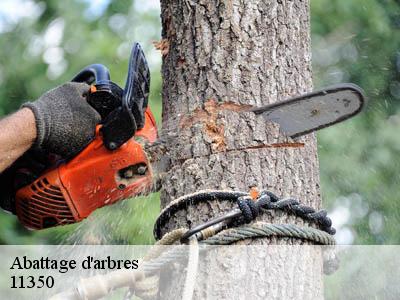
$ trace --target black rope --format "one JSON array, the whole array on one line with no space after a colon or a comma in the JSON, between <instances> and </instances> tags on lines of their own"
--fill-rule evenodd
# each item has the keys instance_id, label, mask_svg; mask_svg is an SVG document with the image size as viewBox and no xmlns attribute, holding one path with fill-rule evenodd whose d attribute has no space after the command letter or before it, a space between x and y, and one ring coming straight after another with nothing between
<instances>
[{"instance_id":1,"label":"black rope","mask_svg":"<svg viewBox=\"0 0 400 300\"><path fill-rule=\"evenodd\" d=\"M280 199L275 195L268 191L262 191L255 202L250 196L242 196L237 199L238 206L246 223L250 223L259 215L260 209L272 210L277 209L286 211L306 220L314 222L320 226L322 230L332 235L336 234L336 230L332 227L332 221L327 215L327 210L322 210L316 211L312 207L301 204L298 200L292 198Z\"/></svg>"},{"instance_id":2,"label":"black rope","mask_svg":"<svg viewBox=\"0 0 400 300\"><path fill-rule=\"evenodd\" d=\"M332 226L332 221L327 215L326 209L317 211L312 207L301 204L298 200L291 198L281 199L273 193L269 191L263 191L258 195L257 199L253 200L248 193L235 191L202 191L194 194L184 196L172 202L162 211L155 224L154 235L157 240L161 238L161 229L168 221L170 217L180 210L185 209L191 205L195 205L199 203L214 200L220 200L236 202L239 208L195 227L189 230L185 237L186 238L206 228L219 223L228 221L233 226L237 226L244 223L252 223L262 210L282 210L292 214L308 221L316 223L322 230L334 236L336 231Z\"/></svg>"},{"instance_id":3,"label":"black rope","mask_svg":"<svg viewBox=\"0 0 400 300\"><path fill-rule=\"evenodd\" d=\"M159 240L161 237L161 229L168 221L170 217L180 210L186 209L190 206L214 200L223 200L227 201L236 202L239 197L248 195L249 194L244 192L222 191L203 191L181 197L175 200L161 212L159 216L156 221L153 232L156 239Z\"/></svg>"}]
</instances>

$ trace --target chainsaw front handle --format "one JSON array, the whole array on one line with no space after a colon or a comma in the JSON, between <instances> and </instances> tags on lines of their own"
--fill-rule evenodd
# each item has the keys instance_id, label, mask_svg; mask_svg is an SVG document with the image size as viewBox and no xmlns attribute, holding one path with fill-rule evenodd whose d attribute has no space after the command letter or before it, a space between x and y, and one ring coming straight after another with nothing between
<instances>
[{"instance_id":1,"label":"chainsaw front handle","mask_svg":"<svg viewBox=\"0 0 400 300\"><path fill-rule=\"evenodd\" d=\"M93 84L98 84L102 82L106 82L110 81L110 74L108 68L101 64L93 64L86 67L79 72L71 81L74 82L84 82L90 85Z\"/></svg>"}]
</instances>

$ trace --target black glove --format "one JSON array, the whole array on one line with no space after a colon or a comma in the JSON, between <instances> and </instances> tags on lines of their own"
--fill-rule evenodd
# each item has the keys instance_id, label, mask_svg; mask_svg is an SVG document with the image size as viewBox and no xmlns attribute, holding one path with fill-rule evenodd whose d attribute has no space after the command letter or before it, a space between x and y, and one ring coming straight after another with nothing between
<instances>
[{"instance_id":1,"label":"black glove","mask_svg":"<svg viewBox=\"0 0 400 300\"><path fill-rule=\"evenodd\" d=\"M45 93L36 101L23 104L22 107L26 107L32 110L35 116L37 131L37 138L35 142L34 148L43 150L49 153L54 153L66 158L73 156L85 148L93 139L95 135L95 127L101 120L100 114L87 103L85 97L88 92L90 87L85 83L70 82L62 85Z\"/></svg>"}]
</instances>

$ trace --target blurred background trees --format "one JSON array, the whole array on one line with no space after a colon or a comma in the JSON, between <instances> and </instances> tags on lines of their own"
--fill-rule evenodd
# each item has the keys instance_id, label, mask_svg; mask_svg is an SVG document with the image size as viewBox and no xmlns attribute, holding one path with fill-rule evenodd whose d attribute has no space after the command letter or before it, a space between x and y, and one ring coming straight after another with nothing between
<instances>
[{"instance_id":1,"label":"blurred background trees","mask_svg":"<svg viewBox=\"0 0 400 300\"><path fill-rule=\"evenodd\" d=\"M318 133L323 202L330 212L338 231L337 238L340 243L379 244L400 242L400 236L397 230L400 224L400 140L397 135L400 128L400 4L394 0L311 0L314 83L316 88L341 82L354 82L364 88L369 99L369 104L363 115L355 119ZM138 1L126 0L76 0L68 1L46 0L1 0L0 8L0 115L5 115L17 109L21 103L29 99L35 99L47 90L72 78L81 68L92 63L102 63L109 67L112 80L122 85L125 81L129 51L133 41L139 41L144 48L152 71L151 96L150 104L159 121L161 109L161 80L160 76L161 54L154 49L153 42L160 39L159 0ZM149 244L153 242L152 227L159 210L159 197L157 193L148 196L126 201L98 210L88 219L78 224L36 232L28 231L19 225L15 217L0 213L0 243L7 244L32 243L126 243Z\"/></svg>"}]
</instances>

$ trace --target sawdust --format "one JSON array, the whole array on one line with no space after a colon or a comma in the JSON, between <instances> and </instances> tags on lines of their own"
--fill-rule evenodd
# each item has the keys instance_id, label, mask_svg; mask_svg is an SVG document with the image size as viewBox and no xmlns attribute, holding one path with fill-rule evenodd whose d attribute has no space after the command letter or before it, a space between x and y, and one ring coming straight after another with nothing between
<instances>
[{"instance_id":1,"label":"sawdust","mask_svg":"<svg viewBox=\"0 0 400 300\"><path fill-rule=\"evenodd\" d=\"M180 124L181 128L190 127L198 123L202 123L204 132L211 140L211 144L212 150L218 152L226 150L226 144L224 136L225 129L223 125L217 123L218 111L225 110L238 111L246 109L243 106L235 103L226 102L224 103L219 103L214 99L208 99L204 104L204 108L198 108L193 111L189 116L182 117Z\"/></svg>"},{"instance_id":2,"label":"sawdust","mask_svg":"<svg viewBox=\"0 0 400 300\"><path fill-rule=\"evenodd\" d=\"M220 125L221 126L217 126L217 125L213 123L211 124L205 124L205 132L212 140L212 144L211 144L213 151L223 151L226 149L226 145L224 135L224 126Z\"/></svg>"},{"instance_id":3,"label":"sawdust","mask_svg":"<svg viewBox=\"0 0 400 300\"><path fill-rule=\"evenodd\" d=\"M217 103L217 101L213 99L208 99L204 104L204 108L200 107L193 110L189 115L182 117L180 123L180 127L183 128L192 126L197 123L205 123L211 119L216 119L218 112L226 110L227 111L232 111L237 112L246 111L253 107L250 105L244 105L231 102Z\"/></svg>"},{"instance_id":4,"label":"sawdust","mask_svg":"<svg viewBox=\"0 0 400 300\"><path fill-rule=\"evenodd\" d=\"M162 56L164 57L168 55L169 51L169 47L170 45L168 40L167 39L163 39L159 41L153 41L153 43L154 47L158 50L160 50Z\"/></svg>"},{"instance_id":5,"label":"sawdust","mask_svg":"<svg viewBox=\"0 0 400 300\"><path fill-rule=\"evenodd\" d=\"M215 99L208 99L204 104L204 108L197 108L188 116L183 117L180 122L180 127L185 128L190 127L196 124L202 123L204 132L211 140L211 145L213 152L218 152L225 151L226 145L224 134L225 130L224 126L218 123L218 112L225 110L237 112L245 111L252 107L249 105L243 105L231 102L218 103Z\"/></svg>"}]
</instances>

